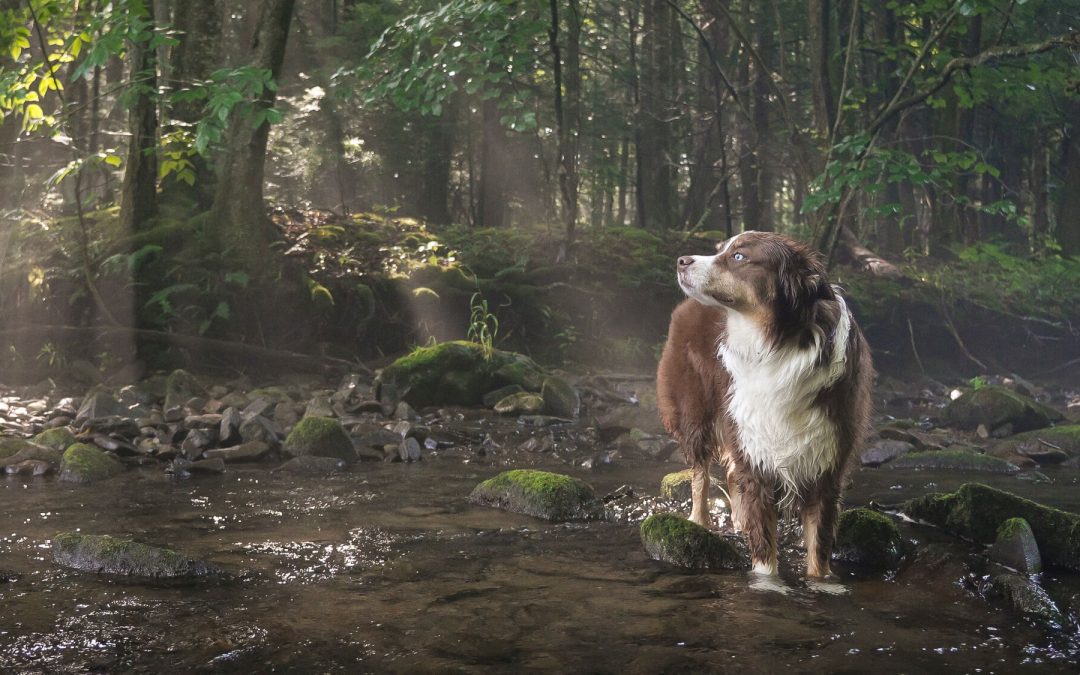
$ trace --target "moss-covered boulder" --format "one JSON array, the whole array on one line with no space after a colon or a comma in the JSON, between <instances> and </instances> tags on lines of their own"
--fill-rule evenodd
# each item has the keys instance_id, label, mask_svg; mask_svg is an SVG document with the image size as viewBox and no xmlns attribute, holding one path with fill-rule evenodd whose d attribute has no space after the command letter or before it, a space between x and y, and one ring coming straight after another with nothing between
<instances>
[{"instance_id":1,"label":"moss-covered boulder","mask_svg":"<svg viewBox=\"0 0 1080 675\"><path fill-rule=\"evenodd\" d=\"M464 341L453 341L417 349L383 369L378 377L380 400L402 399L417 407L439 405L480 405L485 394L503 386L517 384L527 391L538 392L541 388L546 373L527 356L495 349L489 357L479 345Z\"/></svg>"},{"instance_id":2,"label":"moss-covered boulder","mask_svg":"<svg viewBox=\"0 0 1080 675\"><path fill-rule=\"evenodd\" d=\"M898 528L892 519L878 512L865 508L856 508L844 512L840 515L832 558L840 561L877 569L893 568L905 552L905 542Z\"/></svg>"},{"instance_id":3,"label":"moss-covered boulder","mask_svg":"<svg viewBox=\"0 0 1080 675\"><path fill-rule=\"evenodd\" d=\"M1008 426L1015 433L1046 427L1052 423L1063 419L1061 413L1030 398L1001 386L989 385L966 393L950 403L943 411L942 418L946 425L962 429L976 429L980 424L992 431Z\"/></svg>"},{"instance_id":4,"label":"moss-covered boulder","mask_svg":"<svg viewBox=\"0 0 1080 675\"><path fill-rule=\"evenodd\" d=\"M172 372L167 378L164 405L166 411L183 405L193 397L205 396L206 390L193 375L182 369L178 369Z\"/></svg>"},{"instance_id":5,"label":"moss-covered boulder","mask_svg":"<svg viewBox=\"0 0 1080 675\"><path fill-rule=\"evenodd\" d=\"M494 409L498 413L507 415L518 414L538 414L545 408L545 400L540 396L536 394L528 392L518 392L505 397L495 404Z\"/></svg>"},{"instance_id":6,"label":"moss-covered boulder","mask_svg":"<svg viewBox=\"0 0 1080 675\"><path fill-rule=\"evenodd\" d=\"M77 443L68 447L61 458L59 479L63 481L84 484L92 483L112 477L123 471L123 464L97 447L81 443Z\"/></svg>"},{"instance_id":7,"label":"moss-covered boulder","mask_svg":"<svg viewBox=\"0 0 1080 675\"><path fill-rule=\"evenodd\" d=\"M987 599L999 601L1015 612L1043 623L1059 626L1063 623L1063 616L1059 608L1039 584L1024 576L1004 572L991 575L989 586L985 591Z\"/></svg>"},{"instance_id":8,"label":"moss-covered boulder","mask_svg":"<svg viewBox=\"0 0 1080 675\"><path fill-rule=\"evenodd\" d=\"M1042 562L1035 536L1029 524L1022 518L1009 518L999 526L995 540L988 553L991 559L1025 574L1038 574L1042 569Z\"/></svg>"},{"instance_id":9,"label":"moss-covered boulder","mask_svg":"<svg viewBox=\"0 0 1080 675\"><path fill-rule=\"evenodd\" d=\"M1080 457L1080 424L1068 424L1020 433L998 441L993 447L992 452L997 457L1008 457L1017 455L1033 459L1040 464L1055 464L1070 458Z\"/></svg>"},{"instance_id":10,"label":"moss-covered boulder","mask_svg":"<svg viewBox=\"0 0 1080 675\"><path fill-rule=\"evenodd\" d=\"M581 400L578 392L568 381L556 376L550 376L544 380L541 389L541 396L544 402L544 412L549 415L571 419L575 419L580 415L581 407Z\"/></svg>"},{"instance_id":11,"label":"moss-covered boulder","mask_svg":"<svg viewBox=\"0 0 1080 675\"><path fill-rule=\"evenodd\" d=\"M17 437L0 437L0 460L6 459L16 454L25 448L28 442L26 439Z\"/></svg>"},{"instance_id":12,"label":"moss-covered boulder","mask_svg":"<svg viewBox=\"0 0 1080 675\"><path fill-rule=\"evenodd\" d=\"M289 457L312 456L336 458L350 463L356 460L356 454L351 440L341 423L337 419L322 417L307 417L300 420L286 438L282 448L283 452Z\"/></svg>"},{"instance_id":13,"label":"moss-covered boulder","mask_svg":"<svg viewBox=\"0 0 1080 675\"><path fill-rule=\"evenodd\" d=\"M680 471L667 474L662 478L660 486L660 492L663 497L677 501L686 501L692 499L692 486L693 472L691 468ZM710 480L713 485L723 485L715 476L711 476Z\"/></svg>"},{"instance_id":14,"label":"moss-covered boulder","mask_svg":"<svg viewBox=\"0 0 1080 675\"><path fill-rule=\"evenodd\" d=\"M0 467L5 467L29 460L34 461L44 461L54 465L59 465L63 453L59 450L41 445L26 439L16 438L5 438L0 440Z\"/></svg>"},{"instance_id":15,"label":"moss-covered boulder","mask_svg":"<svg viewBox=\"0 0 1080 675\"><path fill-rule=\"evenodd\" d=\"M1000 458L981 454L965 450L958 450L948 449L909 453L895 459L885 466L894 469L918 469L963 471L1012 474L1021 471L1020 467Z\"/></svg>"},{"instance_id":16,"label":"moss-covered boulder","mask_svg":"<svg viewBox=\"0 0 1080 675\"><path fill-rule=\"evenodd\" d=\"M646 551L651 558L673 565L693 569L743 569L749 567L747 557L733 544L724 538L681 516L670 513L659 513L646 518L640 526L640 536Z\"/></svg>"},{"instance_id":17,"label":"moss-covered boulder","mask_svg":"<svg viewBox=\"0 0 1080 675\"><path fill-rule=\"evenodd\" d=\"M995 541L999 529L1004 522L1012 518L1022 518L1026 520L1035 536L1043 561L1047 564L1080 571L1080 515L1045 506L1001 490L977 483L968 483L960 487L956 492L933 494L909 500L903 508L910 517L931 523L951 532L985 544Z\"/></svg>"},{"instance_id":18,"label":"moss-covered boulder","mask_svg":"<svg viewBox=\"0 0 1080 675\"><path fill-rule=\"evenodd\" d=\"M58 427L42 431L31 439L34 443L57 450L62 452L76 442L74 435L68 427Z\"/></svg>"},{"instance_id":19,"label":"moss-covered boulder","mask_svg":"<svg viewBox=\"0 0 1080 675\"><path fill-rule=\"evenodd\" d=\"M209 563L166 549L106 535L84 535L73 533L60 533L52 541L53 558L58 564L81 571L158 579L192 578L220 574L221 570Z\"/></svg>"},{"instance_id":20,"label":"moss-covered boulder","mask_svg":"<svg viewBox=\"0 0 1080 675\"><path fill-rule=\"evenodd\" d=\"M578 479L565 475L536 470L511 470L484 481L475 488L468 499L471 503L503 509L552 521L591 520L602 519L605 515L603 506L589 485Z\"/></svg>"}]
</instances>

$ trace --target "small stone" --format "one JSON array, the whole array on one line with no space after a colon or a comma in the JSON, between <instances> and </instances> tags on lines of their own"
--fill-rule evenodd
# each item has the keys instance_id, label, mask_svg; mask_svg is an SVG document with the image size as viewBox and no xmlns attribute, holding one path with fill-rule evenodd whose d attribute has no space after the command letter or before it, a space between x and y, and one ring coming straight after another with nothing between
<instances>
[{"instance_id":1,"label":"small stone","mask_svg":"<svg viewBox=\"0 0 1080 675\"><path fill-rule=\"evenodd\" d=\"M570 384L561 378L554 376L550 376L544 380L540 394L544 404L544 413L554 416L575 419L579 416L581 407L580 393Z\"/></svg>"},{"instance_id":2,"label":"small stone","mask_svg":"<svg viewBox=\"0 0 1080 675\"><path fill-rule=\"evenodd\" d=\"M550 433L544 433L539 435L530 437L520 447L521 450L532 453L542 453L554 451L554 440Z\"/></svg>"},{"instance_id":3,"label":"small stone","mask_svg":"<svg viewBox=\"0 0 1080 675\"><path fill-rule=\"evenodd\" d=\"M286 439L282 447L286 455L294 457L309 455L334 458L349 462L355 461L356 457L351 440L338 420L324 417L306 417L299 421Z\"/></svg>"},{"instance_id":4,"label":"small stone","mask_svg":"<svg viewBox=\"0 0 1080 675\"><path fill-rule=\"evenodd\" d=\"M52 465L48 462L40 460L24 460L14 464L10 464L3 468L8 475L41 476L49 473L52 469Z\"/></svg>"},{"instance_id":5,"label":"small stone","mask_svg":"<svg viewBox=\"0 0 1080 675\"><path fill-rule=\"evenodd\" d=\"M663 497L676 501L682 502L689 501L692 497L692 484L693 472L690 468L680 471L667 474L662 478L660 486L660 492ZM723 485L723 483L718 483L716 477L711 477L710 482L715 485Z\"/></svg>"},{"instance_id":6,"label":"small stone","mask_svg":"<svg viewBox=\"0 0 1080 675\"><path fill-rule=\"evenodd\" d=\"M172 372L167 378L165 389L164 409L168 410L186 405L194 397L204 396L206 392L204 388L191 374L186 371L178 369ZM192 408L197 410L201 409L201 405L197 408Z\"/></svg>"},{"instance_id":7,"label":"small stone","mask_svg":"<svg viewBox=\"0 0 1080 675\"><path fill-rule=\"evenodd\" d=\"M400 401L394 409L393 418L400 420L407 420L412 421L420 419L420 416L413 407L404 401Z\"/></svg>"},{"instance_id":8,"label":"small stone","mask_svg":"<svg viewBox=\"0 0 1080 675\"><path fill-rule=\"evenodd\" d=\"M112 477L123 471L123 465L118 461L98 448L77 442L65 451L61 460L59 480L69 482L84 484L95 482Z\"/></svg>"},{"instance_id":9,"label":"small stone","mask_svg":"<svg viewBox=\"0 0 1080 675\"><path fill-rule=\"evenodd\" d=\"M293 458L273 470L275 472L289 473L301 475L322 476L344 471L347 467L346 461L329 457L323 457L306 455Z\"/></svg>"},{"instance_id":10,"label":"small stone","mask_svg":"<svg viewBox=\"0 0 1080 675\"><path fill-rule=\"evenodd\" d=\"M184 408L179 406L168 408L164 409L164 421L168 423L174 423L179 422L185 418L186 412Z\"/></svg>"},{"instance_id":11,"label":"small stone","mask_svg":"<svg viewBox=\"0 0 1080 675\"><path fill-rule=\"evenodd\" d=\"M413 425L409 422L402 420L395 424L392 430L398 437L403 438L413 435L414 431Z\"/></svg>"},{"instance_id":12,"label":"small stone","mask_svg":"<svg viewBox=\"0 0 1080 675\"><path fill-rule=\"evenodd\" d=\"M987 553L990 558L1002 564L1028 575L1040 573L1042 569L1042 563L1037 542L1028 522L1022 518L1010 518L1002 523L998 529L996 540Z\"/></svg>"},{"instance_id":13,"label":"small stone","mask_svg":"<svg viewBox=\"0 0 1080 675\"><path fill-rule=\"evenodd\" d=\"M899 530L893 521L885 515L866 508L856 508L842 513L839 520L832 558L837 560L862 566L881 569L888 569L894 567L904 553L905 544Z\"/></svg>"},{"instance_id":14,"label":"small stone","mask_svg":"<svg viewBox=\"0 0 1080 675\"><path fill-rule=\"evenodd\" d=\"M494 390L483 395L482 402L485 407L489 408L493 408L496 403L513 394L524 392L524 390L519 384L511 384Z\"/></svg>"},{"instance_id":15,"label":"small stone","mask_svg":"<svg viewBox=\"0 0 1080 675\"><path fill-rule=\"evenodd\" d=\"M582 481L565 475L535 470L512 470L500 474L479 484L471 493L469 499L471 503L499 508L552 521L583 520L595 520L604 518L603 505L593 492L592 488Z\"/></svg>"},{"instance_id":16,"label":"small stone","mask_svg":"<svg viewBox=\"0 0 1080 675\"><path fill-rule=\"evenodd\" d=\"M497 413L509 415L511 414L528 415L535 414L541 412L544 408L545 404L544 399L535 394L527 392L520 392L506 397L495 404L494 409Z\"/></svg>"},{"instance_id":17,"label":"small stone","mask_svg":"<svg viewBox=\"0 0 1080 675\"><path fill-rule=\"evenodd\" d=\"M861 464L864 466L876 467L891 461L908 453L914 450L914 446L906 441L887 439L881 439L865 450L863 452L860 457Z\"/></svg>"},{"instance_id":18,"label":"small stone","mask_svg":"<svg viewBox=\"0 0 1080 675\"><path fill-rule=\"evenodd\" d=\"M226 468L224 459L219 457L217 458L200 460L192 462L185 467L187 471L191 473L214 474L221 474L225 472Z\"/></svg>"},{"instance_id":19,"label":"small stone","mask_svg":"<svg viewBox=\"0 0 1080 675\"><path fill-rule=\"evenodd\" d=\"M402 461L409 462L419 461L421 458L421 448L420 443L414 438L408 437L403 439L399 447L399 455Z\"/></svg>"},{"instance_id":20,"label":"small stone","mask_svg":"<svg viewBox=\"0 0 1080 675\"><path fill-rule=\"evenodd\" d=\"M226 462L230 463L234 462L257 461L261 459L267 455L271 449L270 445L262 441L254 441L231 447L212 449L205 452L206 459L221 459Z\"/></svg>"},{"instance_id":21,"label":"small stone","mask_svg":"<svg viewBox=\"0 0 1080 675\"><path fill-rule=\"evenodd\" d=\"M251 400L241 412L242 417L246 420L256 416L262 415L272 408L272 404L269 398L259 396Z\"/></svg>"},{"instance_id":22,"label":"small stone","mask_svg":"<svg viewBox=\"0 0 1080 675\"><path fill-rule=\"evenodd\" d=\"M120 415L126 412L124 406L107 390L96 386L84 398L76 414L76 423L80 424L90 419Z\"/></svg>"},{"instance_id":23,"label":"small stone","mask_svg":"<svg viewBox=\"0 0 1080 675\"><path fill-rule=\"evenodd\" d=\"M222 412L219 427L219 442L224 443L230 443L236 441L239 437L239 429L242 422L242 418L240 412L234 407L228 407Z\"/></svg>"},{"instance_id":24,"label":"small stone","mask_svg":"<svg viewBox=\"0 0 1080 675\"><path fill-rule=\"evenodd\" d=\"M303 416L306 417L312 416L317 417L333 417L334 415L331 398L328 396L316 396L309 400L306 406Z\"/></svg>"},{"instance_id":25,"label":"small stone","mask_svg":"<svg viewBox=\"0 0 1080 675\"><path fill-rule=\"evenodd\" d=\"M181 450L188 459L194 460L201 456L204 450L208 448L212 444L212 440L210 436L206 431L200 429L196 429L189 432L181 444Z\"/></svg>"},{"instance_id":26,"label":"small stone","mask_svg":"<svg viewBox=\"0 0 1080 675\"><path fill-rule=\"evenodd\" d=\"M522 415L518 417L518 424L523 426L539 428L571 424L574 420L544 415Z\"/></svg>"},{"instance_id":27,"label":"small stone","mask_svg":"<svg viewBox=\"0 0 1080 675\"><path fill-rule=\"evenodd\" d=\"M211 428L220 427L222 419L222 415L218 414L203 414L187 416L184 420L184 426L191 428L207 429Z\"/></svg>"},{"instance_id":28,"label":"small stone","mask_svg":"<svg viewBox=\"0 0 1080 675\"><path fill-rule=\"evenodd\" d=\"M726 539L687 519L672 513L661 513L650 516L643 521L640 528L641 539L647 553L653 559L680 567L695 569L727 570L744 569L749 566L745 555L733 544Z\"/></svg>"},{"instance_id":29,"label":"small stone","mask_svg":"<svg viewBox=\"0 0 1080 675\"><path fill-rule=\"evenodd\" d=\"M301 418L300 414L292 403L288 401L284 401L275 405L273 413L273 421L278 427L285 428L289 427L297 423Z\"/></svg>"},{"instance_id":30,"label":"small stone","mask_svg":"<svg viewBox=\"0 0 1080 675\"><path fill-rule=\"evenodd\" d=\"M261 415L257 415L248 419L241 424L239 431L240 439L246 443L256 441L262 441L272 446L276 446L280 443L277 432L270 421Z\"/></svg>"},{"instance_id":31,"label":"small stone","mask_svg":"<svg viewBox=\"0 0 1080 675\"><path fill-rule=\"evenodd\" d=\"M371 448L377 448L381 451L382 447L388 444L397 444L405 436L396 433L390 430L380 428L369 432L362 435L357 438L355 444L359 446Z\"/></svg>"}]
</instances>

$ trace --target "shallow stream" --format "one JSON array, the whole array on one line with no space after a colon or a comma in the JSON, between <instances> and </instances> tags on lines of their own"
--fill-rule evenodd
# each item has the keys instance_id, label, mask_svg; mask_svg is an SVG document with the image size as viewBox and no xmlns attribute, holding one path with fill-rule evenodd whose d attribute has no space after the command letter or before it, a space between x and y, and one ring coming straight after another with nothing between
<instances>
[{"instance_id":1,"label":"shallow stream","mask_svg":"<svg viewBox=\"0 0 1080 675\"><path fill-rule=\"evenodd\" d=\"M1018 672L1076 672L1077 636L1045 632L973 595L945 572L924 571L858 577L840 569L842 582L827 588L808 587L791 568L773 588L759 588L746 573L690 574L666 568L645 556L635 522L656 504L646 499L626 523L556 524L467 504L466 497L477 482L497 472L504 460L435 455L413 464L360 464L343 474L316 478L269 472L264 466L231 466L224 475L181 481L168 479L158 467L137 469L102 484L76 487L46 478L0 478L0 508L7 518L0 534L0 566L18 578L0 585L0 672L300 672L563 671L609 673L704 672ZM65 570L53 563L48 542L57 532L70 530L131 537L211 560L237 574L232 580L174 584L137 582ZM856 472L848 503L894 503L913 495L958 486L961 476L867 468ZM679 463L625 462L595 472L574 471L604 494L629 484L641 495L655 495L662 474L682 467ZM1056 486L1000 477L989 482L1072 509L1080 509L1073 472L1054 476ZM1047 574L1044 583L1073 598L1080 597L1075 579ZM929 529L908 528L913 538L941 538ZM789 545L784 558L798 559Z\"/></svg>"}]
</instances>

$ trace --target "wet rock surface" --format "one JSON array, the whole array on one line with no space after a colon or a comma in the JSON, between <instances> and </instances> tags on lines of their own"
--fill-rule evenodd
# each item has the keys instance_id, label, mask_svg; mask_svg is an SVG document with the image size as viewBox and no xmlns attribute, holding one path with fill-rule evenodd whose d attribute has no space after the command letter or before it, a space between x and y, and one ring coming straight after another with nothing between
<instances>
[{"instance_id":1,"label":"wet rock surface","mask_svg":"<svg viewBox=\"0 0 1080 675\"><path fill-rule=\"evenodd\" d=\"M156 579L194 578L221 574L221 570L213 565L167 549L107 535L84 535L72 533L57 534L52 543L52 558L59 564L79 571Z\"/></svg>"},{"instance_id":2,"label":"wet rock surface","mask_svg":"<svg viewBox=\"0 0 1080 675\"><path fill-rule=\"evenodd\" d=\"M89 445L78 443L69 447L61 457L59 479L62 481L83 484L93 483L110 478L122 472L124 468L122 464L112 456L97 448Z\"/></svg>"},{"instance_id":3,"label":"wet rock surface","mask_svg":"<svg viewBox=\"0 0 1080 675\"><path fill-rule=\"evenodd\" d=\"M502 473L479 484L469 496L469 501L474 504L489 506L553 521L590 520L602 519L605 514L601 503L590 486L577 478L545 471L531 470L513 470Z\"/></svg>"},{"instance_id":4,"label":"wet rock surface","mask_svg":"<svg viewBox=\"0 0 1080 675\"><path fill-rule=\"evenodd\" d=\"M297 423L284 442L282 448L285 455L290 457L311 456L335 458L347 462L353 462L356 458L352 442L339 421L333 418L315 417L307 417Z\"/></svg>"},{"instance_id":5,"label":"wet rock surface","mask_svg":"<svg viewBox=\"0 0 1080 675\"><path fill-rule=\"evenodd\" d=\"M1021 470L1019 466L998 458L964 450L931 450L922 452L906 453L887 464L888 468L895 469L921 469L1012 474L1017 473Z\"/></svg>"},{"instance_id":6,"label":"wet rock surface","mask_svg":"<svg viewBox=\"0 0 1080 675\"><path fill-rule=\"evenodd\" d=\"M906 545L898 528L891 518L865 507L845 511L840 515L833 554L835 560L875 569L892 569L898 564L906 549Z\"/></svg>"},{"instance_id":7,"label":"wet rock surface","mask_svg":"<svg viewBox=\"0 0 1080 675\"><path fill-rule=\"evenodd\" d=\"M946 425L967 430L973 430L983 424L991 433L1006 427L1013 433L1043 428L1063 419L1062 414L1056 410L1019 393L998 385L989 385L966 393L948 405L943 412L942 417Z\"/></svg>"},{"instance_id":8,"label":"wet rock surface","mask_svg":"<svg viewBox=\"0 0 1080 675\"><path fill-rule=\"evenodd\" d=\"M679 515L668 513L660 513L648 517L641 523L640 534L642 542L649 556L655 560L688 569L727 570L745 569L749 567L749 558L736 544Z\"/></svg>"},{"instance_id":9,"label":"wet rock surface","mask_svg":"<svg viewBox=\"0 0 1080 675\"><path fill-rule=\"evenodd\" d=\"M1037 574L1042 571L1042 562L1035 536L1029 524L1022 518L1009 518L999 526L995 540L988 552L989 557L993 560L1027 575Z\"/></svg>"}]
</instances>

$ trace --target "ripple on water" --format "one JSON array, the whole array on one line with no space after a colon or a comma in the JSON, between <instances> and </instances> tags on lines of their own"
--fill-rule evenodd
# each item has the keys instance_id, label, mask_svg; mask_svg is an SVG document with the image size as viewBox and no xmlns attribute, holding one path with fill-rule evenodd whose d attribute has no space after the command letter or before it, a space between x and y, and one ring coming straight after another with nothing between
<instances>
[{"instance_id":1,"label":"ripple on water","mask_svg":"<svg viewBox=\"0 0 1080 675\"><path fill-rule=\"evenodd\" d=\"M361 572L385 565L393 557L393 546L401 540L384 529L360 527L349 530L344 541L285 541L239 542L235 544L256 565L269 559L270 572L279 584L319 582L336 576Z\"/></svg>"}]
</instances>

